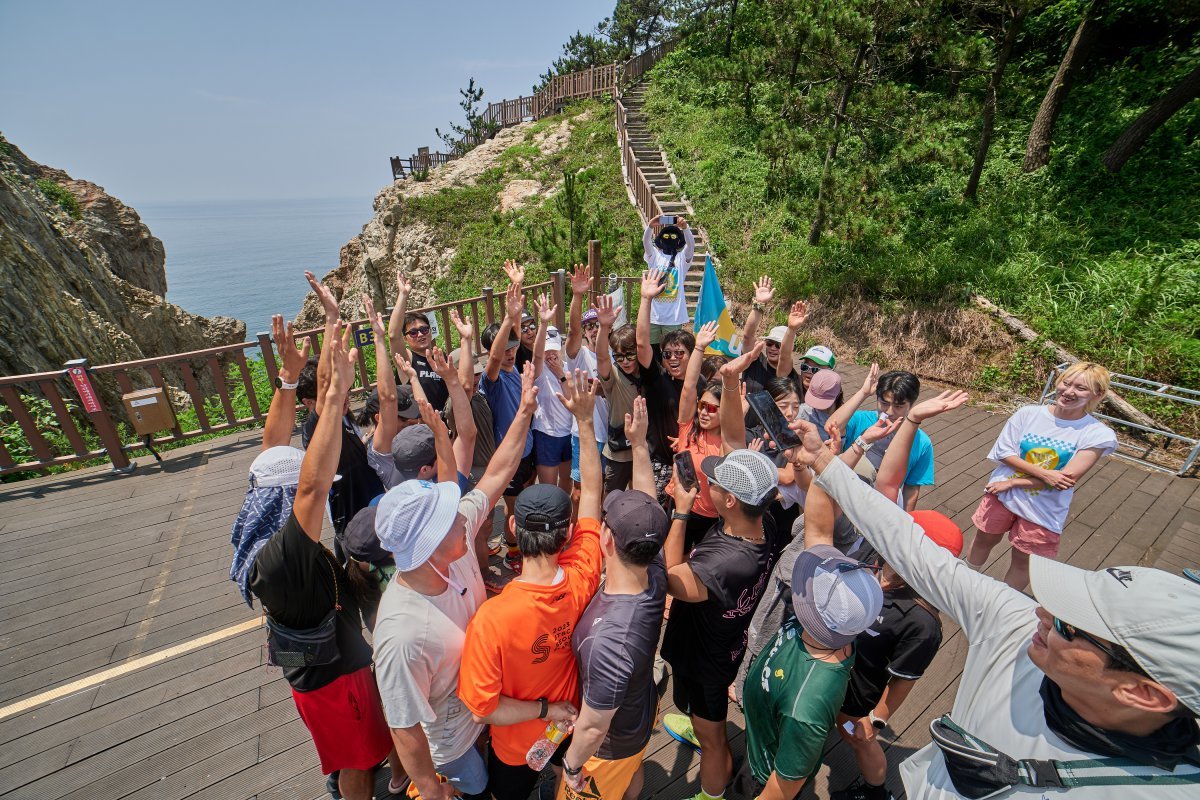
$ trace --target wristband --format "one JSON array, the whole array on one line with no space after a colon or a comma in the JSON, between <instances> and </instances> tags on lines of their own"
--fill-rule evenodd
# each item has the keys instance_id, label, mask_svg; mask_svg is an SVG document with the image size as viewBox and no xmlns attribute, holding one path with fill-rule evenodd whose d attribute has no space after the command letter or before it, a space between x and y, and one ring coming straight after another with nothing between
<instances>
[{"instance_id":1,"label":"wristband","mask_svg":"<svg viewBox=\"0 0 1200 800\"><path fill-rule=\"evenodd\" d=\"M902 419L909 422L918 428L920 426L921 422L913 420L907 415Z\"/></svg>"},{"instance_id":2,"label":"wristband","mask_svg":"<svg viewBox=\"0 0 1200 800\"><path fill-rule=\"evenodd\" d=\"M689 521L691 518L691 514L689 513L673 512L670 518L674 521Z\"/></svg>"},{"instance_id":3,"label":"wristband","mask_svg":"<svg viewBox=\"0 0 1200 800\"><path fill-rule=\"evenodd\" d=\"M543 697L538 700L540 705L539 710L538 719L545 720L547 716L549 704L547 698Z\"/></svg>"},{"instance_id":4,"label":"wristband","mask_svg":"<svg viewBox=\"0 0 1200 800\"><path fill-rule=\"evenodd\" d=\"M282 378L277 376L275 380L275 386L277 389L290 390L295 390L298 386L298 382L285 382Z\"/></svg>"},{"instance_id":5,"label":"wristband","mask_svg":"<svg viewBox=\"0 0 1200 800\"><path fill-rule=\"evenodd\" d=\"M760 312L766 312L766 305L755 300L752 305L753 309Z\"/></svg>"},{"instance_id":6,"label":"wristband","mask_svg":"<svg viewBox=\"0 0 1200 800\"><path fill-rule=\"evenodd\" d=\"M574 768L570 767L564 758L562 762L562 767L565 774L569 776L574 777L580 774L582 770L582 766Z\"/></svg>"}]
</instances>

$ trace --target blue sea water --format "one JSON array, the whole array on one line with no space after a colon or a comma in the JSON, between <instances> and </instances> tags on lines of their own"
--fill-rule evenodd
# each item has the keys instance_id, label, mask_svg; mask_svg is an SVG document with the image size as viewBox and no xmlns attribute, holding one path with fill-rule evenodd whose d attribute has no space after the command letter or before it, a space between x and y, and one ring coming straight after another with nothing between
<instances>
[{"instance_id":1,"label":"blue sea water","mask_svg":"<svg viewBox=\"0 0 1200 800\"><path fill-rule=\"evenodd\" d=\"M371 197L347 199L329 199L142 203L136 209L153 234L165 243L168 287L167 300L189 311L206 316L225 315L244 320L251 338L259 331L269 331L270 315L281 312L288 320L295 316L308 289L302 274L306 268L320 277L338 265L340 247L359 232L372 215Z\"/></svg>"}]
</instances>

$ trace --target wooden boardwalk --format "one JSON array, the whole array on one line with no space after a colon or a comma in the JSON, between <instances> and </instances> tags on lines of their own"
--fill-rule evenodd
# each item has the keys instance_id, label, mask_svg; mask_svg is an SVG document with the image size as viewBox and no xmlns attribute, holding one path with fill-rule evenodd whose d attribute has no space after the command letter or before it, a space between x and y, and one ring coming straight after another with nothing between
<instances>
[{"instance_id":1,"label":"wooden boardwalk","mask_svg":"<svg viewBox=\"0 0 1200 800\"><path fill-rule=\"evenodd\" d=\"M248 609L228 578L230 527L245 492L247 467L258 451L259 432L253 431L173 451L161 468L145 458L134 477L110 477L103 468L0 487L0 586L0 797L34 800L134 798L228 800L323 797L323 784L313 747L278 671L264 666L259 612ZM1200 484L1108 459L1086 476L1076 494L1060 555L1080 567L1142 563L1174 570L1200 561ZM990 468L984 458L1006 417L969 407L926 424L935 445L938 486L920 502L953 517L965 530ZM900 794L894 767L901 757L928 741L927 723L950 706L964 659L966 645L948 620L942 650L887 732L894 789ZM645 797L681 799L697 792L698 759L659 730L651 741ZM802 797L823 796L849 783L856 773L848 749L831 739L824 767ZM743 739L741 717L734 714L729 726L738 757ZM854 386L862 370L848 366L847 385ZM1006 552L998 547L993 558L1003 563Z\"/></svg>"}]
</instances>

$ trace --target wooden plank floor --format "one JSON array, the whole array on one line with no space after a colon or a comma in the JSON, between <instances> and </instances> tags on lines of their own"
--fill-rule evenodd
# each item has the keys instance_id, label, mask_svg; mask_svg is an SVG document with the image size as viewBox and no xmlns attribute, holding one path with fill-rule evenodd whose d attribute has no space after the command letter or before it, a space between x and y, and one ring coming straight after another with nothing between
<instances>
[{"instance_id":1,"label":"wooden plank floor","mask_svg":"<svg viewBox=\"0 0 1200 800\"><path fill-rule=\"evenodd\" d=\"M258 451L256 430L169 453L164 467L144 458L135 476L114 478L102 468L0 487L0 586L0 797L33 800L135 798L238 800L242 798L317 798L325 795L316 755L278 671L264 667L262 630L252 626L259 613L246 607L228 578L230 526L244 496L247 467ZM1180 479L1109 459L1084 478L1075 496L1061 556L1082 567L1142 563L1174 570L1200 562L1200 495L1197 481ZM953 517L966 530L990 468L984 458L1006 417L969 407L926 424L935 446L938 485L920 503ZM950 707L966 651L956 626L947 620L942 650L887 732L893 790L901 792L894 768L902 757L928 742L927 722ZM696 793L698 758L657 729L650 745L645 796L668 800ZM822 770L803 796L823 797L850 782L857 773L849 750L831 738ZM739 759L743 745L742 719L733 708L728 729ZM241 631L196 648L189 642L240 625ZM997 547L988 573L1001 574L1007 551ZM861 378L861 368L844 368L851 390ZM48 692L56 693L45 701L27 702Z\"/></svg>"}]
</instances>

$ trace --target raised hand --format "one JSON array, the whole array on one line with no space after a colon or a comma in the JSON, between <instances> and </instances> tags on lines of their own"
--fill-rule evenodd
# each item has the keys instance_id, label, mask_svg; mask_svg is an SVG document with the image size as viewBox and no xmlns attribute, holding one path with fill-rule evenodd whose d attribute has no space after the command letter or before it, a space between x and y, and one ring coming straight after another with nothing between
<instances>
[{"instance_id":1,"label":"raised hand","mask_svg":"<svg viewBox=\"0 0 1200 800\"><path fill-rule=\"evenodd\" d=\"M411 294L413 286L411 282L399 268L396 272L397 294L397 305L407 300Z\"/></svg>"},{"instance_id":2,"label":"raised hand","mask_svg":"<svg viewBox=\"0 0 1200 800\"><path fill-rule=\"evenodd\" d=\"M664 291L665 285L663 279L664 275L664 271L660 269L651 269L644 273L640 285L640 293L642 298L646 300L652 299L660 294Z\"/></svg>"},{"instance_id":3,"label":"raised hand","mask_svg":"<svg viewBox=\"0 0 1200 800\"><path fill-rule=\"evenodd\" d=\"M625 424L626 436L633 447L644 446L646 442L648 423L648 418L645 398L639 396L634 399L631 413L625 413Z\"/></svg>"},{"instance_id":4,"label":"raised hand","mask_svg":"<svg viewBox=\"0 0 1200 800\"><path fill-rule=\"evenodd\" d=\"M536 385L534 369L532 363L527 363L521 374L521 397L518 409L518 414L533 416L537 404L536 399L538 389Z\"/></svg>"},{"instance_id":5,"label":"raised hand","mask_svg":"<svg viewBox=\"0 0 1200 800\"><path fill-rule=\"evenodd\" d=\"M868 397L874 394L876 389L880 372L879 367L877 363L872 363L862 385L860 392L864 397Z\"/></svg>"},{"instance_id":6,"label":"raised hand","mask_svg":"<svg viewBox=\"0 0 1200 800\"><path fill-rule=\"evenodd\" d=\"M374 333L375 339L377 343L386 341L386 334L383 320L381 314L377 313L372 300L368 294L364 293L362 296L363 307L368 321Z\"/></svg>"},{"instance_id":7,"label":"raised hand","mask_svg":"<svg viewBox=\"0 0 1200 800\"><path fill-rule=\"evenodd\" d=\"M969 398L968 392L961 390L947 390L932 398L919 402L909 410L908 418L915 423L919 423L927 419L960 407L966 403Z\"/></svg>"},{"instance_id":8,"label":"raised hand","mask_svg":"<svg viewBox=\"0 0 1200 800\"><path fill-rule=\"evenodd\" d=\"M562 392L556 393L556 397L580 422L592 417L598 385L598 381L589 386L588 375L581 370L576 370L572 373L568 373L562 383Z\"/></svg>"},{"instance_id":9,"label":"raised hand","mask_svg":"<svg viewBox=\"0 0 1200 800\"><path fill-rule=\"evenodd\" d=\"M606 328L611 329L624 307L615 304L614 298L609 295L600 295L596 301L596 305L598 320L601 326Z\"/></svg>"},{"instance_id":10,"label":"raised hand","mask_svg":"<svg viewBox=\"0 0 1200 800\"><path fill-rule=\"evenodd\" d=\"M791 460L798 466L806 467L815 462L825 447L822 441L816 425L798 417L790 423L789 427L801 437L801 444L789 451Z\"/></svg>"},{"instance_id":11,"label":"raised hand","mask_svg":"<svg viewBox=\"0 0 1200 800\"><path fill-rule=\"evenodd\" d=\"M428 351L428 358L431 369L442 378L444 382L449 383L458 381L458 373L448 360L445 355L438 347L434 346Z\"/></svg>"},{"instance_id":12,"label":"raised hand","mask_svg":"<svg viewBox=\"0 0 1200 800\"><path fill-rule=\"evenodd\" d=\"M416 373L409 359L404 354L398 353L394 353L393 359L401 375L410 383L417 379Z\"/></svg>"},{"instance_id":13,"label":"raised hand","mask_svg":"<svg viewBox=\"0 0 1200 800\"><path fill-rule=\"evenodd\" d=\"M766 442L771 438L764 433L764 437L759 437L754 439L747 444L747 449L758 452L763 452Z\"/></svg>"},{"instance_id":14,"label":"raised hand","mask_svg":"<svg viewBox=\"0 0 1200 800\"><path fill-rule=\"evenodd\" d=\"M807 303L801 299L792 304L787 321L788 328L794 331L798 331L802 328L808 317L808 310Z\"/></svg>"},{"instance_id":15,"label":"raised hand","mask_svg":"<svg viewBox=\"0 0 1200 800\"><path fill-rule=\"evenodd\" d=\"M349 391L354 382L356 362L358 353L357 348L347 348L347 340L350 328L338 320L335 324L333 335L329 339L325 346L331 348L329 356L332 368L329 385L327 391L327 398L336 397L339 403Z\"/></svg>"},{"instance_id":16,"label":"raised hand","mask_svg":"<svg viewBox=\"0 0 1200 800\"><path fill-rule=\"evenodd\" d=\"M552 323L557 309L557 305L552 305L548 296L544 292L536 298L536 306L540 320L548 325Z\"/></svg>"},{"instance_id":17,"label":"raised hand","mask_svg":"<svg viewBox=\"0 0 1200 800\"><path fill-rule=\"evenodd\" d=\"M297 381L300 372L305 366L310 355L311 343L306 336L298 350L295 344L294 327L292 322L284 323L282 315L277 314L272 317L271 325L273 338L282 363L280 369L280 377L288 383L293 383Z\"/></svg>"},{"instance_id":18,"label":"raised hand","mask_svg":"<svg viewBox=\"0 0 1200 800\"><path fill-rule=\"evenodd\" d=\"M592 281L590 273L587 266L583 264L575 264L570 277L571 289L574 295L585 295L590 291Z\"/></svg>"},{"instance_id":19,"label":"raised hand","mask_svg":"<svg viewBox=\"0 0 1200 800\"><path fill-rule=\"evenodd\" d=\"M469 319L465 321L456 308L450 310L449 316L452 323L458 331L461 341L468 341L473 339L474 333L473 323Z\"/></svg>"},{"instance_id":20,"label":"raised hand","mask_svg":"<svg viewBox=\"0 0 1200 800\"><path fill-rule=\"evenodd\" d=\"M759 340L751 350L726 363L720 368L719 373L723 378L734 376L740 376L761 354L765 346L765 341Z\"/></svg>"},{"instance_id":21,"label":"raised hand","mask_svg":"<svg viewBox=\"0 0 1200 800\"><path fill-rule=\"evenodd\" d=\"M323 308L325 315L327 324L331 324L340 318L340 313L337 302L329 288L319 282L311 271L305 271L305 276L313 292L317 294Z\"/></svg>"},{"instance_id":22,"label":"raised hand","mask_svg":"<svg viewBox=\"0 0 1200 800\"><path fill-rule=\"evenodd\" d=\"M718 332L718 326L714 320L704 324L700 329L695 332L696 349L703 352L716 340Z\"/></svg>"},{"instance_id":23,"label":"raised hand","mask_svg":"<svg viewBox=\"0 0 1200 800\"><path fill-rule=\"evenodd\" d=\"M506 299L505 306L507 316L514 326L519 326L524 308L524 299L522 291L522 287L520 283L515 282L510 284L506 292Z\"/></svg>"},{"instance_id":24,"label":"raised hand","mask_svg":"<svg viewBox=\"0 0 1200 800\"><path fill-rule=\"evenodd\" d=\"M421 399L417 399L418 408L423 423L429 427L434 434L435 439L443 432L448 438L449 434L444 421L439 413L425 400Z\"/></svg>"},{"instance_id":25,"label":"raised hand","mask_svg":"<svg viewBox=\"0 0 1200 800\"><path fill-rule=\"evenodd\" d=\"M895 432L903 422L902 416L891 420L880 418L877 422L861 432L861 437L866 443L870 444L879 441Z\"/></svg>"},{"instance_id":26,"label":"raised hand","mask_svg":"<svg viewBox=\"0 0 1200 800\"><path fill-rule=\"evenodd\" d=\"M515 260L509 259L504 262L503 267L506 274L510 282L519 286L523 285L525 274L525 269L519 265Z\"/></svg>"},{"instance_id":27,"label":"raised hand","mask_svg":"<svg viewBox=\"0 0 1200 800\"><path fill-rule=\"evenodd\" d=\"M761 276L759 280L753 284L754 288L754 302L764 304L770 303L774 298L775 290L771 278L767 276Z\"/></svg>"},{"instance_id":28,"label":"raised hand","mask_svg":"<svg viewBox=\"0 0 1200 800\"><path fill-rule=\"evenodd\" d=\"M683 514L689 513L700 489L698 484L690 489L684 488L684 483L681 479L678 466L673 466L673 478L675 507L677 512Z\"/></svg>"}]
</instances>

